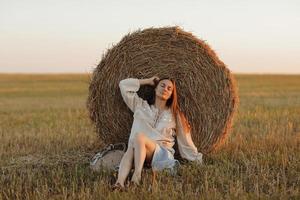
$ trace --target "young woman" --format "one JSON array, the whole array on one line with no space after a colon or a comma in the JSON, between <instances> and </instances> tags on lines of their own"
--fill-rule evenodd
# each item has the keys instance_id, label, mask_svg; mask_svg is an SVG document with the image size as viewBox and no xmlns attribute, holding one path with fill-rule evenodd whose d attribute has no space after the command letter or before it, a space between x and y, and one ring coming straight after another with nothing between
<instances>
[{"instance_id":1,"label":"young woman","mask_svg":"<svg viewBox=\"0 0 300 200\"><path fill-rule=\"evenodd\" d=\"M145 79L128 78L120 81L119 86L124 101L134 114L134 119L128 143L128 148L120 163L118 174L118 178L113 188L124 188L124 183L134 163L134 172L131 179L133 183L138 185L141 180L141 175L144 162L151 163L152 171L158 171L166 168L173 169L177 161L174 157L175 150L173 148L176 135L180 156L188 160L202 163L202 155L195 146L192 140L190 132L190 126L184 115L180 110L178 105L175 81L168 78L159 79L156 75L151 78ZM138 96L137 92L141 86L145 84L150 85L154 87L154 91L152 99L150 103Z\"/></svg>"}]
</instances>

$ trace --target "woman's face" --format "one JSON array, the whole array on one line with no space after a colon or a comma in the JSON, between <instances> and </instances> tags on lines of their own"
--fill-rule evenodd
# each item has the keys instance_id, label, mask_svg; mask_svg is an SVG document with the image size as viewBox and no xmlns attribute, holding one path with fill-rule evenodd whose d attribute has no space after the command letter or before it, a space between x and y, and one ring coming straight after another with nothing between
<instances>
[{"instance_id":1,"label":"woman's face","mask_svg":"<svg viewBox=\"0 0 300 200\"><path fill-rule=\"evenodd\" d=\"M156 97L158 97L164 100L168 100L171 96L173 91L173 84L170 80L166 79L160 81L155 89Z\"/></svg>"}]
</instances>

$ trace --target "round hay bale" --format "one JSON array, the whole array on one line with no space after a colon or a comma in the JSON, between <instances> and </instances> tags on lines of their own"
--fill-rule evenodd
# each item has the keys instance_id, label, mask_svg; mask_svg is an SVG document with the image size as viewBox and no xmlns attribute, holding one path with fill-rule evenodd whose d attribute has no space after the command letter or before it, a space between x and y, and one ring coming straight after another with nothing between
<instances>
[{"instance_id":1,"label":"round hay bale","mask_svg":"<svg viewBox=\"0 0 300 200\"><path fill-rule=\"evenodd\" d=\"M230 131L232 124L233 115L237 109L238 99L234 78L223 62L217 56L213 50L202 40L197 38L192 34L177 26L172 27L150 28L129 33L122 38L120 42L113 46L104 53L100 62L94 70L90 81L87 105L91 119L101 140L105 143L127 142L133 121L133 114L123 101L120 93L119 84L120 80L127 78L149 78L157 74L159 77L168 76L175 79L177 85L179 105L190 123L192 128L191 131L193 140L199 151L206 154L212 151L223 142ZM144 99L148 99L152 89L150 86L143 85L137 93Z\"/></svg>"}]
</instances>

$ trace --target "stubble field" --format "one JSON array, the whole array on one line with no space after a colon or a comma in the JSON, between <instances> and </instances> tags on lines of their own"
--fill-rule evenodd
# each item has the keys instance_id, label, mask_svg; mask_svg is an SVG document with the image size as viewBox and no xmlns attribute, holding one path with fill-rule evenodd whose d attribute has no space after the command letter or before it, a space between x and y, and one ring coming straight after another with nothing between
<instances>
[{"instance_id":1,"label":"stubble field","mask_svg":"<svg viewBox=\"0 0 300 200\"><path fill-rule=\"evenodd\" d=\"M0 199L142 199L210 199L300 199L300 75L250 75L234 74L237 80L240 103L231 133L225 144L215 153L204 157L204 165L198 166L191 164L182 165L177 176L173 177L163 173L159 174L157 186L151 187L150 175L147 171L143 173L143 183L141 187L135 188L129 188L126 192L110 191L110 185L116 175L105 172L92 172L89 168L89 160L103 144L99 141L88 116L85 104L88 93L89 75L83 74L28 75L16 74L0 74Z\"/></svg>"}]
</instances>

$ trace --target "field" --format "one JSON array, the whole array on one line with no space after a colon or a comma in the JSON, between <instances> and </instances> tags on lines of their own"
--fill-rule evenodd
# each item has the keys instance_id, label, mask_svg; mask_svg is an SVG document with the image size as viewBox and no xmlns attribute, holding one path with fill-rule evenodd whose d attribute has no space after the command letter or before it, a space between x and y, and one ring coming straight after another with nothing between
<instances>
[{"instance_id":1,"label":"field","mask_svg":"<svg viewBox=\"0 0 300 200\"><path fill-rule=\"evenodd\" d=\"M102 145L97 136L89 119L85 104L88 92L89 75L79 74L33 75L11 74L0 74L0 166L1 170L0 179L0 199L142 199L172 199L300 199L300 75L248 75L236 74L240 103L239 109L230 136L224 145L215 153L204 157L204 166L189 164L181 166L178 176L173 177L163 173L159 174L157 187L150 188L150 175L147 171L143 173L143 185L139 188L132 188L125 192L111 191L110 184L114 179L114 175L104 172L92 172L89 168L89 160Z\"/></svg>"}]
</instances>

